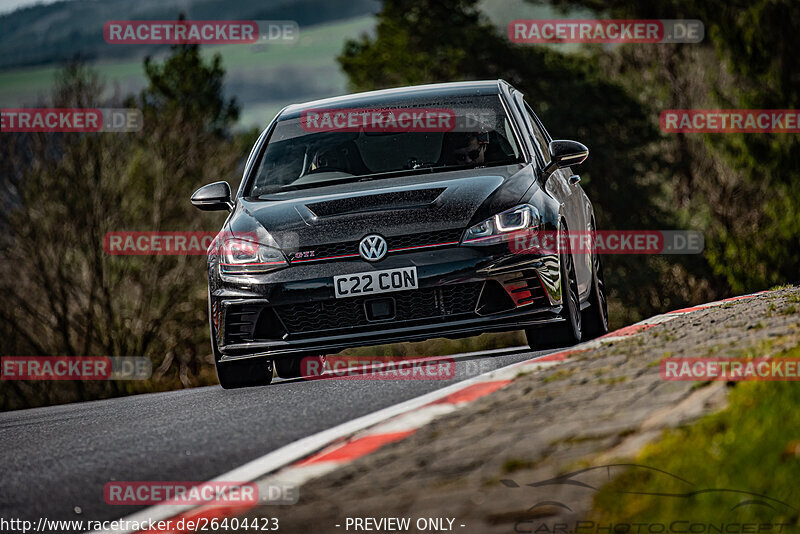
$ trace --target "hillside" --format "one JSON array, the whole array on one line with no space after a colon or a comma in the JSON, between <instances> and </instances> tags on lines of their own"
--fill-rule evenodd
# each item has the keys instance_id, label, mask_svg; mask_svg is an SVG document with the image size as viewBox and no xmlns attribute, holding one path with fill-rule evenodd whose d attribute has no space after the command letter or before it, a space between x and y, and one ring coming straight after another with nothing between
<instances>
[{"instance_id":1,"label":"hillside","mask_svg":"<svg viewBox=\"0 0 800 534\"><path fill-rule=\"evenodd\" d=\"M46 5L35 5L0 16L0 70L16 67L54 64L79 56L89 60L105 60L115 58L140 58L165 50L166 46L152 45L108 45L103 38L103 25L110 20L175 20L182 12L188 19L203 20L293 20L303 27L372 14L379 9L380 4L374 0L272 0L243 0L232 2L225 0L138 0L134 2L126 0L69 0Z\"/></svg>"}]
</instances>

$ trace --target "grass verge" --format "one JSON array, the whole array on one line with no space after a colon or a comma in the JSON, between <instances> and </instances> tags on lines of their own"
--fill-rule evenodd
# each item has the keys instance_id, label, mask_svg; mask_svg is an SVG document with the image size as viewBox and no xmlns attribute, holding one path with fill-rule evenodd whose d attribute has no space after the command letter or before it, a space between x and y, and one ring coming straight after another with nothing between
<instances>
[{"instance_id":1,"label":"grass verge","mask_svg":"<svg viewBox=\"0 0 800 534\"><path fill-rule=\"evenodd\" d=\"M658 473L632 469L624 473L602 488L596 496L590 519L604 525L635 524L664 525L667 532L694 532L689 525L696 523L697 534L715 534L722 528L721 532L752 533L798 532L800 507L800 382L741 382L730 391L728 409L705 417L692 425L667 432L660 440L644 448L636 460L637 464L658 468L688 480L689 485ZM800 344L775 357L800 358ZM686 496L651 495L669 493Z\"/></svg>"}]
</instances>

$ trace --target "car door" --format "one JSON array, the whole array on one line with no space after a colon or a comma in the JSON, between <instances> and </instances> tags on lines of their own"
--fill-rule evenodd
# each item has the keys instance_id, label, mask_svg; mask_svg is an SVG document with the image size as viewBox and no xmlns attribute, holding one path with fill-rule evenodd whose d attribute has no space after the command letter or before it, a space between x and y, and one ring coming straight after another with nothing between
<instances>
[{"instance_id":1,"label":"car door","mask_svg":"<svg viewBox=\"0 0 800 534\"><path fill-rule=\"evenodd\" d=\"M570 231L580 232L579 236L582 238L587 235L590 228L591 205L588 198L580 185L580 176L570 167L557 170L560 174L560 183L568 189L568 201L573 219L570 224ZM579 290L582 296L590 291L592 280L592 258L586 245L581 245L575 257L576 272L578 279ZM526 103L526 108L532 119L535 135L548 145L552 139L542 123Z\"/></svg>"},{"instance_id":2,"label":"car door","mask_svg":"<svg viewBox=\"0 0 800 534\"><path fill-rule=\"evenodd\" d=\"M587 229L586 204L585 196L581 187L577 182L571 183L570 178L573 174L570 168L560 169L550 167L549 142L552 140L534 112L518 93L518 103L523 111L523 116L535 150L541 160L541 168L547 169L548 175L543 176L546 191L562 204L565 217L569 231L578 235ZM573 250L573 260L575 268L579 294L583 296L589 291L591 280L591 256L584 250Z\"/></svg>"}]
</instances>

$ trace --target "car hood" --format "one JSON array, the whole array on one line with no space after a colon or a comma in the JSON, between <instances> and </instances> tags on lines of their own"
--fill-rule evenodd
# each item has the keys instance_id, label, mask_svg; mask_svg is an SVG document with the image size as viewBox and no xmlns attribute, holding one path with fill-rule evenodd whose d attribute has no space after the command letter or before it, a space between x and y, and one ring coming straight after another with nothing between
<instances>
[{"instance_id":1,"label":"car hood","mask_svg":"<svg viewBox=\"0 0 800 534\"><path fill-rule=\"evenodd\" d=\"M324 244L358 241L366 235L374 233L389 237L467 228L475 223L516 204L535 182L531 166L515 165L407 176L343 184L300 190L257 198L240 198L228 224L232 232L256 232L262 242L271 242L286 251L293 251Z\"/></svg>"}]
</instances>

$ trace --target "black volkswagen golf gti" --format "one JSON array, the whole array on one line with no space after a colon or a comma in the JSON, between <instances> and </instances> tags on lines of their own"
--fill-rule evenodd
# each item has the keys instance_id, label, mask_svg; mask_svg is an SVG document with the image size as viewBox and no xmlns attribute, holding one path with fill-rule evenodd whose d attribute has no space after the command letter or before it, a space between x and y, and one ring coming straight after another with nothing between
<instances>
[{"instance_id":1,"label":"black volkswagen golf gti","mask_svg":"<svg viewBox=\"0 0 800 534\"><path fill-rule=\"evenodd\" d=\"M302 375L301 358L321 363L325 355L356 346L524 329L533 349L567 345L607 332L606 299L600 262L595 254L572 250L569 239L557 239L552 247L526 247L525 236L594 231L594 209L570 167L586 159L589 150L579 142L552 139L521 93L502 80L427 85L354 94L284 108L258 138L245 166L243 180L234 197L226 181L210 184L196 191L190 200L201 210L230 210L223 228L208 251L210 331L219 380L224 388L269 384L275 368L281 378Z\"/></svg>"}]
</instances>

